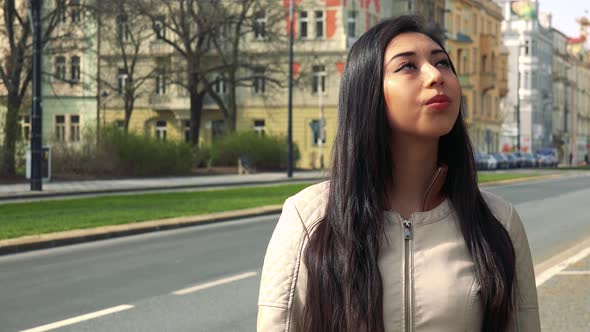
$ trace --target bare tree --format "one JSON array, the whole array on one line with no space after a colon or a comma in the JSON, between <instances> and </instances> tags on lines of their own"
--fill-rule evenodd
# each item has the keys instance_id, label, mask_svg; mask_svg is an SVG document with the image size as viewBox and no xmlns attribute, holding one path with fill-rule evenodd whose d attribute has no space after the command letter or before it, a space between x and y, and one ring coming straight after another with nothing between
<instances>
[{"instance_id":1,"label":"bare tree","mask_svg":"<svg viewBox=\"0 0 590 332\"><path fill-rule=\"evenodd\" d=\"M217 103L230 125L230 129L235 129L236 113L236 86L251 86L254 77L253 70L257 65L255 54L245 52L242 44L245 35L258 28L255 16L264 8L276 8L276 2L256 0L212 0L208 1L190 0L133 0L138 11L156 27L166 30L167 34L161 38L174 49L177 56L182 59L181 64L175 64L177 79L170 82L182 87L188 91L190 102L190 136L193 146L198 143L202 110L207 94ZM269 21L271 26L278 25L286 12L281 8L267 11L273 14ZM225 98L212 88L220 82L226 83L230 90L229 97ZM270 62L257 60L259 64L264 64L268 70ZM271 79L270 82L280 85L281 79ZM269 28L268 37L274 36ZM265 75L271 74L270 69ZM163 15L166 19L162 20Z\"/></svg>"},{"instance_id":2,"label":"bare tree","mask_svg":"<svg viewBox=\"0 0 590 332\"><path fill-rule=\"evenodd\" d=\"M120 82L114 80L109 76L100 79L100 84L110 90L114 94L121 93L124 104L124 130L127 134L135 102L145 92L144 83L148 80L153 78L159 68L149 63L150 70L138 70L141 63L145 58L142 53L150 40L154 38L154 32L152 23L138 16L131 0L109 0L98 3L96 9L101 17L101 42L107 54L102 55L106 60L110 69L122 67L116 74L123 77Z\"/></svg>"},{"instance_id":3,"label":"bare tree","mask_svg":"<svg viewBox=\"0 0 590 332\"><path fill-rule=\"evenodd\" d=\"M2 14L0 18L0 39L4 45L0 47L0 79L5 91L7 109L3 142L4 146L0 174L9 175L15 175L15 150L17 137L18 119L18 114L28 93L30 95L30 85L32 77L32 25L29 14L29 1L23 0L0 0L0 10ZM76 26L70 25L59 26L67 19L66 10L70 6L77 5L70 0L59 0L45 6L41 21L43 27L42 38L42 45L44 49L48 44L52 45L59 42L77 37L73 32ZM59 51L54 47L50 47L50 51Z\"/></svg>"},{"instance_id":4,"label":"bare tree","mask_svg":"<svg viewBox=\"0 0 590 332\"><path fill-rule=\"evenodd\" d=\"M236 92L238 87L251 87L263 84L263 89L283 88L288 76L286 65L287 36L284 30L284 24L287 13L285 9L274 2L266 0L242 0L238 1L227 1L216 7L216 20L212 22L212 29L217 32L211 36L212 51L218 60L218 78L208 83L208 93L219 107L229 124L229 130L233 132L236 128L237 104ZM221 79L228 88L228 97L224 98L213 88Z\"/></svg>"}]
</instances>

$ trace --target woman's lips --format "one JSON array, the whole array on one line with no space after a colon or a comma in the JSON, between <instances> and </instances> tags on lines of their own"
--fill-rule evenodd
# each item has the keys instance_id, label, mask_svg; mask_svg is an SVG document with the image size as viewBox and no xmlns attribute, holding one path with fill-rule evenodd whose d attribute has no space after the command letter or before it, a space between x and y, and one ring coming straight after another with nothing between
<instances>
[{"instance_id":1,"label":"woman's lips","mask_svg":"<svg viewBox=\"0 0 590 332\"><path fill-rule=\"evenodd\" d=\"M447 108L450 104L451 103L451 99L446 95L444 94L440 94L442 95L437 95L433 97L427 101L426 106L429 108L437 109L439 110Z\"/></svg>"}]
</instances>

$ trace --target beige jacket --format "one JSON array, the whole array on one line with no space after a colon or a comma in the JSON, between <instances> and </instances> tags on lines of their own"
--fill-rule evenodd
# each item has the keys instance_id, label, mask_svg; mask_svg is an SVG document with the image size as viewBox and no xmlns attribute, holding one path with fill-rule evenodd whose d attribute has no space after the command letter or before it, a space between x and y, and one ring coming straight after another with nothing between
<instances>
[{"instance_id":1,"label":"beige jacket","mask_svg":"<svg viewBox=\"0 0 590 332\"><path fill-rule=\"evenodd\" d=\"M379 259L379 266L382 277L383 291L384 322L386 331L481 331L483 316L473 262L463 239L453 207L447 198L427 212L415 212L409 220L404 220L398 213L390 211L385 211L386 231L388 241L384 242ZM310 232L323 217L328 193L328 181L306 188L285 202L282 213L270 241L264 261L259 298L258 331L301 331L301 315L305 300L307 274L302 257ZM528 242L521 220L512 205L499 197L483 191L484 198L494 214L508 230L514 245L516 256L516 277L517 307L510 331L540 331L540 325L534 271Z\"/></svg>"}]
</instances>

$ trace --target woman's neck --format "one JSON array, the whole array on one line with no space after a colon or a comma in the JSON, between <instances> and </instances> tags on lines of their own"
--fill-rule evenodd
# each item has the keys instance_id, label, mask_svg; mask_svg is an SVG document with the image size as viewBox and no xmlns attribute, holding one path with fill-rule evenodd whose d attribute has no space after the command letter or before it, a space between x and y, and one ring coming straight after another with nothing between
<instances>
[{"instance_id":1,"label":"woman's neck","mask_svg":"<svg viewBox=\"0 0 590 332\"><path fill-rule=\"evenodd\" d=\"M393 138L392 147L393 163L394 167L393 174L393 183L389 186L387 204L389 209L393 209L399 213L405 218L409 218L410 214L416 211L420 211L422 202L437 168L438 144L438 139L426 140L418 140L414 137L399 136Z\"/></svg>"}]
</instances>

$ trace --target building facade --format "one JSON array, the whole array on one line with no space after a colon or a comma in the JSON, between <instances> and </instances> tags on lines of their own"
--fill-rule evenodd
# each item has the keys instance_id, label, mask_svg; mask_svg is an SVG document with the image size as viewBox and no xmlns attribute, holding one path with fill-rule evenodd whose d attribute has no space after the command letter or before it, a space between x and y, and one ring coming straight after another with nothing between
<instances>
[{"instance_id":1,"label":"building facade","mask_svg":"<svg viewBox=\"0 0 590 332\"><path fill-rule=\"evenodd\" d=\"M488 0L447 0L445 24L447 32L447 49L452 58L458 73L462 89L464 105L464 117L467 124L472 142L477 151L486 153L500 150L499 142L502 120L500 109L500 100L507 92L507 68L506 63L507 53L502 44L500 29L502 18L501 8L493 2Z\"/></svg>"},{"instance_id":2,"label":"building facade","mask_svg":"<svg viewBox=\"0 0 590 332\"><path fill-rule=\"evenodd\" d=\"M552 62L553 52L551 26L551 17L541 17L537 14L539 5L538 1L523 2L503 1L496 0L502 5L504 17L502 24L502 33L504 44L509 51L509 92L502 102L503 109L504 125L502 135L502 145L511 150L516 149L519 145L521 150L534 153L539 147L553 147L553 117L552 113L553 103ZM520 142L516 142L519 133Z\"/></svg>"}]
</instances>

